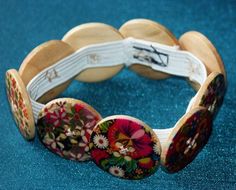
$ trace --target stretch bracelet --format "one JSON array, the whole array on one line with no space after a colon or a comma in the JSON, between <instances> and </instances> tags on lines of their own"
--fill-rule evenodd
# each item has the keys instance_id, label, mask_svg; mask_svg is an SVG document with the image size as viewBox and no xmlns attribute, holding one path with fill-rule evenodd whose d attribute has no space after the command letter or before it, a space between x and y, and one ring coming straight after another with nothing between
<instances>
[{"instance_id":1,"label":"stretch bracelet","mask_svg":"<svg viewBox=\"0 0 236 190\"><path fill-rule=\"evenodd\" d=\"M93 160L97 166L115 176L127 179L141 179L151 175L161 166L167 173L175 173L187 166L197 155L207 142L212 130L212 123L222 104L226 88L226 76L222 60L211 42L199 32L188 32L183 34L178 41L170 31L158 23L144 19L135 19L125 23L118 31L110 26L99 23L89 23L78 26L69 31L61 40L55 40L47 42L37 47L25 58L18 71L11 69L6 72L6 85L8 98L15 121L23 137L27 140L34 140L36 128L40 140L50 151L64 158L79 161ZM173 127L165 129L153 129L139 119L124 115L115 115L104 118L91 106L81 100L69 98L55 98L66 89L73 79L83 82L97 82L111 78L125 67L127 67L141 75L153 79L163 79L173 76L178 76L186 79L197 92L189 103L185 113Z\"/></svg>"}]
</instances>

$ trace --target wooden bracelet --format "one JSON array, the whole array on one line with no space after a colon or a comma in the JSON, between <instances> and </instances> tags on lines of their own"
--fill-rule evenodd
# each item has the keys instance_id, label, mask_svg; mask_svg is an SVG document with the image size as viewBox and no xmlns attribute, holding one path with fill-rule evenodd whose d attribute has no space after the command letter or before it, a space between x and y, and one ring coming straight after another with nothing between
<instances>
[{"instance_id":1,"label":"wooden bracelet","mask_svg":"<svg viewBox=\"0 0 236 190\"><path fill-rule=\"evenodd\" d=\"M8 98L15 121L23 137L28 140L32 140L35 136L35 122L40 140L52 152L66 159L81 161L92 159L97 166L115 176L127 179L140 179L152 175L161 164L164 171L171 173L177 172L182 169L194 159L207 142L212 130L212 122L222 104L226 88L226 75L222 60L211 42L199 32L188 32L182 35L179 42L168 29L158 23L144 19L134 19L124 24L119 31L110 26L99 23L92 23L81 25L72 29L61 40L52 40L37 47L25 58L18 71L11 69L6 72L6 84ZM179 120L173 128L167 129L153 129L143 122L131 116L115 115L104 118L91 106L80 100L65 98L53 99L67 87L74 78L83 82L96 82L108 79L117 74L125 65L139 74L152 79L162 79L176 75L186 78L197 92L190 102L186 112ZM67 77L61 74L68 70Z\"/></svg>"}]
</instances>

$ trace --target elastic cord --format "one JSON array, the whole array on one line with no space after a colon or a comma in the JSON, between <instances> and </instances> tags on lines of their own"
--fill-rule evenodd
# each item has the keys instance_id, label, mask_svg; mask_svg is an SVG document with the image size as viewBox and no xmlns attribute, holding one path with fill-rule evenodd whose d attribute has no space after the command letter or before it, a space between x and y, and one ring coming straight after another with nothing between
<instances>
[{"instance_id":1,"label":"elastic cord","mask_svg":"<svg viewBox=\"0 0 236 190\"><path fill-rule=\"evenodd\" d=\"M203 63L189 52L179 50L175 47L171 47L151 42L130 38L124 39L124 40L93 45L90 45L80 49L72 54L40 72L31 80L27 86L27 90L29 94L32 105L35 122L37 121L39 112L43 109L44 105L36 101L39 98L44 94L57 86L73 78L84 70L92 68L111 67L124 64L127 66L131 66L133 64L138 64L150 67L154 70L164 72L166 73L183 77L187 77L192 81L202 84L206 79L206 69ZM162 143L167 139L173 128L168 129L153 129ZM188 109L189 107L192 101L191 100Z\"/></svg>"}]
</instances>

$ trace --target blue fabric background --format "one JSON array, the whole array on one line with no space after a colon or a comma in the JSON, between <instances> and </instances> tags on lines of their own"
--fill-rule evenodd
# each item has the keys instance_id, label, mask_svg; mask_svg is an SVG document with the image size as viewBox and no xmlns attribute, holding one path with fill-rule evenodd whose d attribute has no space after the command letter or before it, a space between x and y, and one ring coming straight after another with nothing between
<instances>
[{"instance_id":1,"label":"blue fabric background","mask_svg":"<svg viewBox=\"0 0 236 190\"><path fill-rule=\"evenodd\" d=\"M0 189L142 189L236 189L236 129L236 103L235 99L236 87L236 52L235 48L236 38L236 1L221 0L211 1L190 1L186 0L180 1L143 1L133 0L121 1L105 1L100 0L94 1L42 1L14 1L10 0L6 1L0 0L0 111ZM228 89L223 106L214 122L214 130L209 142L193 162L178 174L167 174L160 169L152 176L143 180L135 181L122 180L111 176L97 168L93 162L79 163L62 159L50 152L41 145L37 138L32 142L26 142L20 135L11 116L6 96L4 79L5 71L10 68L18 69L25 56L36 46L51 39L60 39L68 30L77 25L88 22L103 22L118 28L127 20L140 17L154 20L166 26L178 37L186 31L195 30L202 32L212 40L223 58L228 76ZM154 128L167 128L173 126L178 119L183 115L190 99L195 94L186 81L176 77L161 81L154 81L140 77L126 69L112 79L101 83L91 84L84 84L74 81L70 87L62 96L71 97L81 99L95 107L104 117L113 114L127 114L139 118Z\"/></svg>"}]
</instances>

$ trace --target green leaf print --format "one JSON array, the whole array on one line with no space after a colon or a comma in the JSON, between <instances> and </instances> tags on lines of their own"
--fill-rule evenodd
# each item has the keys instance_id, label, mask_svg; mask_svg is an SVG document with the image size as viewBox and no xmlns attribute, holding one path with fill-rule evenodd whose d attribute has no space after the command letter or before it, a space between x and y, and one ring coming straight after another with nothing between
<instances>
[{"instance_id":1,"label":"green leaf print","mask_svg":"<svg viewBox=\"0 0 236 190\"><path fill-rule=\"evenodd\" d=\"M125 163L125 159L123 157L119 157L117 162L117 166L123 166Z\"/></svg>"},{"instance_id":2,"label":"green leaf print","mask_svg":"<svg viewBox=\"0 0 236 190\"><path fill-rule=\"evenodd\" d=\"M15 99L18 100L18 95L16 90L15 93Z\"/></svg>"},{"instance_id":3,"label":"green leaf print","mask_svg":"<svg viewBox=\"0 0 236 190\"><path fill-rule=\"evenodd\" d=\"M126 168L127 172L130 172L136 169L137 167L136 161L134 160L130 160L132 161L127 161L126 164Z\"/></svg>"},{"instance_id":4,"label":"green leaf print","mask_svg":"<svg viewBox=\"0 0 236 190\"><path fill-rule=\"evenodd\" d=\"M109 160L105 159L101 161L101 165L106 171L109 167Z\"/></svg>"},{"instance_id":5,"label":"green leaf print","mask_svg":"<svg viewBox=\"0 0 236 190\"><path fill-rule=\"evenodd\" d=\"M72 113L75 114L76 113L75 108L73 105L71 108Z\"/></svg>"},{"instance_id":6,"label":"green leaf print","mask_svg":"<svg viewBox=\"0 0 236 190\"><path fill-rule=\"evenodd\" d=\"M102 122L104 123L100 124L100 126L99 126L101 131L103 132L101 133L106 133L108 131L109 125L107 122Z\"/></svg>"},{"instance_id":7,"label":"green leaf print","mask_svg":"<svg viewBox=\"0 0 236 190\"><path fill-rule=\"evenodd\" d=\"M114 157L110 158L109 161L110 165L116 165L118 163L119 159L120 158Z\"/></svg>"},{"instance_id":8,"label":"green leaf print","mask_svg":"<svg viewBox=\"0 0 236 190\"><path fill-rule=\"evenodd\" d=\"M53 140L53 136L52 133L48 133L48 134L51 140L52 138Z\"/></svg>"},{"instance_id":9,"label":"green leaf print","mask_svg":"<svg viewBox=\"0 0 236 190\"><path fill-rule=\"evenodd\" d=\"M19 109L19 113L22 118L23 116L23 114L21 109Z\"/></svg>"},{"instance_id":10,"label":"green leaf print","mask_svg":"<svg viewBox=\"0 0 236 190\"><path fill-rule=\"evenodd\" d=\"M106 133L108 130L109 126L111 126L114 122L114 120L110 120L110 121L103 122L103 123L99 125L100 131L101 129L102 133Z\"/></svg>"}]
</instances>

